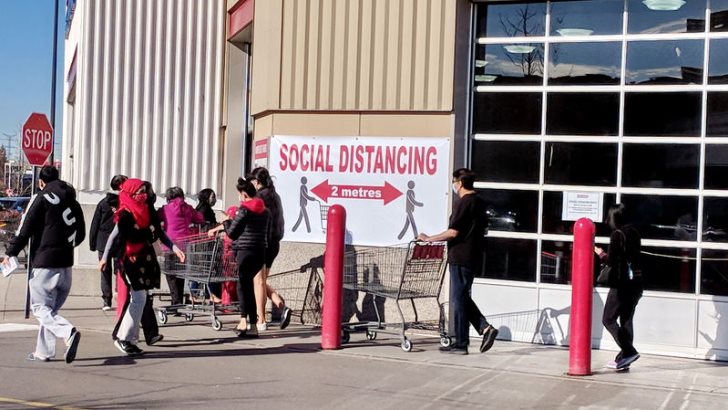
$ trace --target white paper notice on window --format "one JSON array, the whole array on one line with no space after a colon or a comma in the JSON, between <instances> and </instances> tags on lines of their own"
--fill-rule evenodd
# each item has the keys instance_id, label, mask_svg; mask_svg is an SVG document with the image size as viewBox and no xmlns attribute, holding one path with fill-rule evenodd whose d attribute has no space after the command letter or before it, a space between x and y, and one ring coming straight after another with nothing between
<instances>
[{"instance_id":1,"label":"white paper notice on window","mask_svg":"<svg viewBox=\"0 0 728 410\"><path fill-rule=\"evenodd\" d=\"M581 218L588 218L594 222L599 223L603 221L603 193L599 192L567 192L563 192L562 216L562 220L567 221L576 221Z\"/></svg>"},{"instance_id":2,"label":"white paper notice on window","mask_svg":"<svg viewBox=\"0 0 728 410\"><path fill-rule=\"evenodd\" d=\"M5 278L15 271L18 267L18 261L16 257L11 257L9 258L9 262L7 265L3 263L4 264L0 264L0 270Z\"/></svg>"}]
</instances>

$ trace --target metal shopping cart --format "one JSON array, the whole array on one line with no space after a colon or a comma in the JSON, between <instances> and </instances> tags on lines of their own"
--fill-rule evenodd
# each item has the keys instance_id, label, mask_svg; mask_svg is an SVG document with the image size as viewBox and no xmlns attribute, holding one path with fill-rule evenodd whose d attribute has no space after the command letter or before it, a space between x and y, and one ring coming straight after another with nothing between
<instances>
[{"instance_id":1,"label":"metal shopping cart","mask_svg":"<svg viewBox=\"0 0 728 410\"><path fill-rule=\"evenodd\" d=\"M292 315L299 318L301 324L309 324L318 325L321 323L323 290L323 283L319 272L314 266L309 268L299 269L283 272L270 274L267 279L267 284L274 289L284 298L286 306L292 310Z\"/></svg>"},{"instance_id":2,"label":"metal shopping cart","mask_svg":"<svg viewBox=\"0 0 728 410\"><path fill-rule=\"evenodd\" d=\"M162 273L197 282L201 285L193 295L191 304L175 307L176 312L185 316L185 320L192 321L196 315L205 316L210 316L212 328L216 330L222 330L222 323L216 316L225 313L239 313L238 309L228 309L212 301L210 305L195 303L196 298L203 298L212 283L238 282L237 263L233 253L223 252L223 236L219 236L211 238L201 235L185 244L185 251L186 259L184 263L180 262L168 252L163 252L160 257ZM158 318L161 323L166 323L168 310L164 308L157 308Z\"/></svg>"},{"instance_id":3,"label":"metal shopping cart","mask_svg":"<svg viewBox=\"0 0 728 410\"><path fill-rule=\"evenodd\" d=\"M440 343L444 346L449 346L451 342L445 331L445 322L444 305L439 302L445 268L446 245L443 241L430 243L413 241L405 245L364 250L346 253L344 259L344 289L358 291L387 299L393 299L397 307L401 323L383 323L379 309L374 303L377 321L371 322L351 322L342 324L343 342L348 343L351 331L366 331L367 339L374 340L379 332L396 334L400 336L402 349L408 352L412 350L413 344L406 334L409 329L437 332L440 337ZM434 300L439 311L439 318L431 321L419 320L414 300L430 298ZM414 321L406 322L400 303L404 300L410 300L414 314Z\"/></svg>"}]
</instances>

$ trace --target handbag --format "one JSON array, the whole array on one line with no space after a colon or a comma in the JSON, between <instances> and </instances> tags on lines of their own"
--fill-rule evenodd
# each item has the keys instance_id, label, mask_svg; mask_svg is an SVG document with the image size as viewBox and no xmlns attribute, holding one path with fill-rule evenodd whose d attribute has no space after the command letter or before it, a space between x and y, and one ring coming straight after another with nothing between
<instances>
[{"instance_id":1,"label":"handbag","mask_svg":"<svg viewBox=\"0 0 728 410\"><path fill-rule=\"evenodd\" d=\"M602 267L596 280L597 285L601 285L608 286L618 281L618 271L614 270L612 266L607 262ZM626 237L621 230L617 230L617 232L621 233L623 237L622 246L622 254L626 253ZM632 279L631 265L628 262L628 268L630 272L630 279Z\"/></svg>"}]
</instances>

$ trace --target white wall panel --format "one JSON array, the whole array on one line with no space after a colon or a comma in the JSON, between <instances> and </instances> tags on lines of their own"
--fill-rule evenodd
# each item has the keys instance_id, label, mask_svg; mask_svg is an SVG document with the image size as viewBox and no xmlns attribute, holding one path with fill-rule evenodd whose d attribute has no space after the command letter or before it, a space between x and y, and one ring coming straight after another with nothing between
<instances>
[{"instance_id":1,"label":"white wall panel","mask_svg":"<svg viewBox=\"0 0 728 410\"><path fill-rule=\"evenodd\" d=\"M63 175L84 192L104 191L113 174L120 173L151 180L159 193L171 185L179 185L190 195L207 186L219 191L223 155L220 150L220 131L222 92L222 66L225 26L225 0L118 0L111 2L100 0L86 0L78 6L76 18L83 16L82 27L76 40L79 44L76 111L79 122L75 135L66 137L73 140L75 152L63 159L72 162Z\"/></svg>"}]
</instances>

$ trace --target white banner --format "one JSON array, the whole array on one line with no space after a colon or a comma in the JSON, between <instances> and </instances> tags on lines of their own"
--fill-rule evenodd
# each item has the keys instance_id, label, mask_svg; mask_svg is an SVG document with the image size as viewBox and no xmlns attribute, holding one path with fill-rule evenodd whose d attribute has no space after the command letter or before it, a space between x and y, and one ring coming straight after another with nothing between
<instances>
[{"instance_id":1,"label":"white banner","mask_svg":"<svg viewBox=\"0 0 728 410\"><path fill-rule=\"evenodd\" d=\"M283 203L286 241L324 243L328 207L340 203L346 210L346 243L357 245L382 246L404 243L414 239L418 233L434 234L446 230L450 183L449 168L450 139L446 138L346 137L316 137L272 136L269 147L269 169Z\"/></svg>"}]
</instances>

